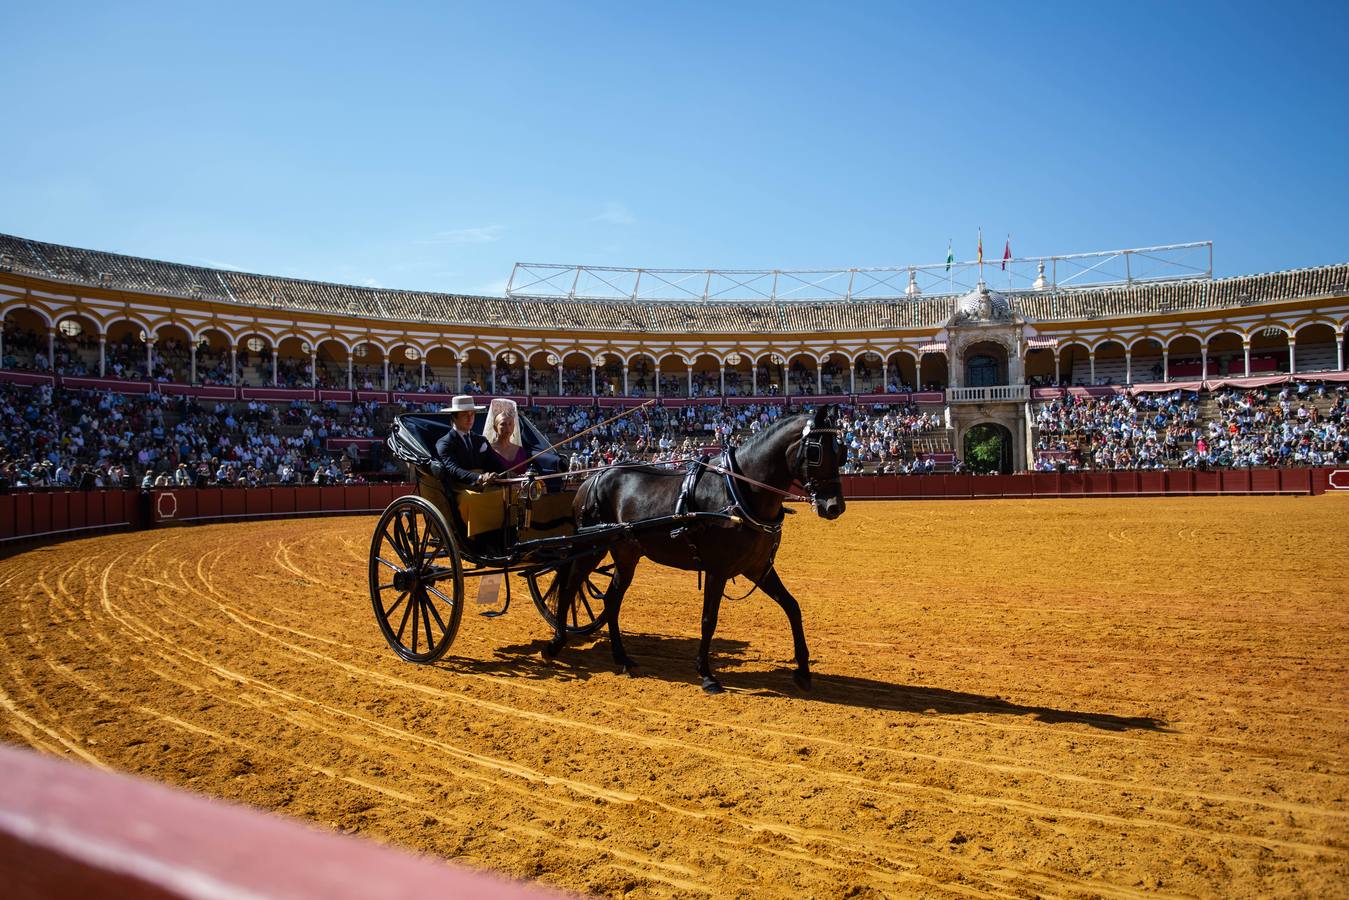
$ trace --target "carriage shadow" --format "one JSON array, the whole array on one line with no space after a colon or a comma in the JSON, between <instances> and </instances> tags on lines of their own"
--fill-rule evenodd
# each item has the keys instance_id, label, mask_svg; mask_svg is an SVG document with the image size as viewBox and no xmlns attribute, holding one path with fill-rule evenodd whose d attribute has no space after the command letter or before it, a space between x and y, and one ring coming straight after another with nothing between
<instances>
[{"instance_id":1,"label":"carriage shadow","mask_svg":"<svg viewBox=\"0 0 1349 900\"><path fill-rule=\"evenodd\" d=\"M1136 731L1169 732L1166 721L1146 716L1129 716L1015 703L1004 698L920 685L911 685L843 675L814 673L812 691L801 691L791 680L792 669L785 667L772 671L736 671L750 644L740 640L713 638L712 649L723 685L730 691L754 695L790 697L800 701L930 716L993 715L1024 716L1046 724L1077 724L1112 732ZM498 648L492 660L448 659L440 664L449 670L522 677L534 680L587 680L594 675L616 672L607 640L602 634L572 641L557 660L550 662L541 657L542 639ZM639 662L638 677L688 684L691 690L698 690L693 660L700 642L695 638L625 632L624 641L630 654Z\"/></svg>"}]
</instances>

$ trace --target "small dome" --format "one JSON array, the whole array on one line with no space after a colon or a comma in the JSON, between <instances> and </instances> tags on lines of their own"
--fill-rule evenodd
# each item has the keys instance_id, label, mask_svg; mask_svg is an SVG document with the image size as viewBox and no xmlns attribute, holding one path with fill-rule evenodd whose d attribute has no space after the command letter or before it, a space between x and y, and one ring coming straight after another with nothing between
<instances>
[{"instance_id":1,"label":"small dome","mask_svg":"<svg viewBox=\"0 0 1349 900\"><path fill-rule=\"evenodd\" d=\"M989 288L981 281L975 289L957 299L952 321L1005 321L1012 318L1011 306L1005 296Z\"/></svg>"}]
</instances>

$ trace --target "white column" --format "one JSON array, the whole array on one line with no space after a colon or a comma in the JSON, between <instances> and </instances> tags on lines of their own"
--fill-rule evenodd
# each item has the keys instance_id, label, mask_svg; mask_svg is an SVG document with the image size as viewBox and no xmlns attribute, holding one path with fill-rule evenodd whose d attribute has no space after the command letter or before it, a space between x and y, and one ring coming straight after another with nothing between
<instances>
[{"instance_id":1,"label":"white column","mask_svg":"<svg viewBox=\"0 0 1349 900\"><path fill-rule=\"evenodd\" d=\"M48 346L49 371L54 371L55 365L54 347L55 337L55 329L49 329L48 334Z\"/></svg>"},{"instance_id":2,"label":"white column","mask_svg":"<svg viewBox=\"0 0 1349 900\"><path fill-rule=\"evenodd\" d=\"M1169 349L1164 347L1162 353L1163 377L1163 381L1169 381Z\"/></svg>"},{"instance_id":3,"label":"white column","mask_svg":"<svg viewBox=\"0 0 1349 900\"><path fill-rule=\"evenodd\" d=\"M689 363L686 370L687 378L687 398L693 398L693 376L691 363Z\"/></svg>"},{"instance_id":4,"label":"white column","mask_svg":"<svg viewBox=\"0 0 1349 900\"><path fill-rule=\"evenodd\" d=\"M563 396L563 365L560 361L557 366L557 396Z\"/></svg>"},{"instance_id":5,"label":"white column","mask_svg":"<svg viewBox=\"0 0 1349 900\"><path fill-rule=\"evenodd\" d=\"M724 362L720 364L719 373L719 396L723 398L725 397L725 365Z\"/></svg>"},{"instance_id":6,"label":"white column","mask_svg":"<svg viewBox=\"0 0 1349 900\"><path fill-rule=\"evenodd\" d=\"M279 385L279 348L273 348L272 358L272 384L274 388Z\"/></svg>"},{"instance_id":7,"label":"white column","mask_svg":"<svg viewBox=\"0 0 1349 900\"><path fill-rule=\"evenodd\" d=\"M530 394L530 368L529 361L527 359L524 365L524 395L527 401Z\"/></svg>"},{"instance_id":8,"label":"white column","mask_svg":"<svg viewBox=\"0 0 1349 900\"><path fill-rule=\"evenodd\" d=\"M1250 377L1250 366L1251 360L1250 345L1249 341L1243 341L1244 367L1244 377Z\"/></svg>"},{"instance_id":9,"label":"white column","mask_svg":"<svg viewBox=\"0 0 1349 900\"><path fill-rule=\"evenodd\" d=\"M1061 362L1059 352L1056 347L1054 350L1054 355L1055 387L1061 382ZM921 366L921 358L918 365Z\"/></svg>"},{"instance_id":10,"label":"white column","mask_svg":"<svg viewBox=\"0 0 1349 900\"><path fill-rule=\"evenodd\" d=\"M849 393L852 394L856 394L856 363L854 360L850 365L850 370Z\"/></svg>"},{"instance_id":11,"label":"white column","mask_svg":"<svg viewBox=\"0 0 1349 900\"><path fill-rule=\"evenodd\" d=\"M425 387L426 379L426 359L424 355L420 362L420 367L419 386L423 388Z\"/></svg>"},{"instance_id":12,"label":"white column","mask_svg":"<svg viewBox=\"0 0 1349 900\"><path fill-rule=\"evenodd\" d=\"M317 355L316 348L311 349L311 389L317 389Z\"/></svg>"},{"instance_id":13,"label":"white column","mask_svg":"<svg viewBox=\"0 0 1349 900\"><path fill-rule=\"evenodd\" d=\"M146 370L147 380L151 377L153 366L153 340L146 340L146 361L147 365Z\"/></svg>"},{"instance_id":14,"label":"white column","mask_svg":"<svg viewBox=\"0 0 1349 900\"><path fill-rule=\"evenodd\" d=\"M496 388L497 378L497 362L493 360L490 370L490 391L494 396L497 392Z\"/></svg>"},{"instance_id":15,"label":"white column","mask_svg":"<svg viewBox=\"0 0 1349 900\"><path fill-rule=\"evenodd\" d=\"M1295 341L1290 338L1288 342L1289 362L1289 366L1290 374L1296 374Z\"/></svg>"},{"instance_id":16,"label":"white column","mask_svg":"<svg viewBox=\"0 0 1349 900\"><path fill-rule=\"evenodd\" d=\"M622 370L623 374L623 396L628 396L630 392L629 389L629 366L625 363Z\"/></svg>"},{"instance_id":17,"label":"white column","mask_svg":"<svg viewBox=\"0 0 1349 900\"><path fill-rule=\"evenodd\" d=\"M1337 359L1336 366L1338 372L1344 370L1344 333L1341 331L1336 331L1336 355Z\"/></svg>"},{"instance_id":18,"label":"white column","mask_svg":"<svg viewBox=\"0 0 1349 900\"><path fill-rule=\"evenodd\" d=\"M823 394L822 385L822 365L817 359L817 395Z\"/></svg>"},{"instance_id":19,"label":"white column","mask_svg":"<svg viewBox=\"0 0 1349 900\"><path fill-rule=\"evenodd\" d=\"M597 396L597 383L596 366L592 359L590 369L591 367L591 396Z\"/></svg>"},{"instance_id":20,"label":"white column","mask_svg":"<svg viewBox=\"0 0 1349 900\"><path fill-rule=\"evenodd\" d=\"M239 383L239 377L237 359L237 346L231 346L231 384L237 386Z\"/></svg>"},{"instance_id":21,"label":"white column","mask_svg":"<svg viewBox=\"0 0 1349 900\"><path fill-rule=\"evenodd\" d=\"M456 359L456 393L462 393L463 389L462 368L462 361Z\"/></svg>"},{"instance_id":22,"label":"white column","mask_svg":"<svg viewBox=\"0 0 1349 900\"><path fill-rule=\"evenodd\" d=\"M1132 384L1131 353L1130 349L1126 348L1125 358L1126 360L1125 384Z\"/></svg>"},{"instance_id":23,"label":"white column","mask_svg":"<svg viewBox=\"0 0 1349 900\"><path fill-rule=\"evenodd\" d=\"M1206 345L1201 345L1201 380L1207 379L1208 375L1208 353Z\"/></svg>"},{"instance_id":24,"label":"white column","mask_svg":"<svg viewBox=\"0 0 1349 900\"><path fill-rule=\"evenodd\" d=\"M1095 351L1091 350L1089 353L1089 385L1095 385L1096 381L1095 372Z\"/></svg>"},{"instance_id":25,"label":"white column","mask_svg":"<svg viewBox=\"0 0 1349 900\"><path fill-rule=\"evenodd\" d=\"M658 363L655 368L655 392L654 396L658 398L661 396L661 371Z\"/></svg>"},{"instance_id":26,"label":"white column","mask_svg":"<svg viewBox=\"0 0 1349 900\"><path fill-rule=\"evenodd\" d=\"M353 390L353 358L349 350L347 366L347 390Z\"/></svg>"},{"instance_id":27,"label":"white column","mask_svg":"<svg viewBox=\"0 0 1349 900\"><path fill-rule=\"evenodd\" d=\"M757 360L751 359L751 396L758 396L757 379Z\"/></svg>"},{"instance_id":28,"label":"white column","mask_svg":"<svg viewBox=\"0 0 1349 900\"><path fill-rule=\"evenodd\" d=\"M390 390L389 361L386 356L383 363L383 388L386 393Z\"/></svg>"}]
</instances>

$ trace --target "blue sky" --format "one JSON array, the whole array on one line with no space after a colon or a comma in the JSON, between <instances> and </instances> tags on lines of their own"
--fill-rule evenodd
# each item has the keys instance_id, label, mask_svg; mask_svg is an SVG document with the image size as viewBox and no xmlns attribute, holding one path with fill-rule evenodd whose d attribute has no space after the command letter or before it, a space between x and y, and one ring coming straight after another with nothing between
<instances>
[{"instance_id":1,"label":"blue sky","mask_svg":"<svg viewBox=\"0 0 1349 900\"><path fill-rule=\"evenodd\" d=\"M42 240L256 272L417 289L499 293L515 260L636 266L741 267L879 266L939 262L952 238L957 258L972 259L979 225L991 257L1009 234L1018 257L1212 239L1218 275L1349 261L1349 68L1349 4L701 4L195 3L25 4L5 3L6 140L0 141L0 230Z\"/></svg>"}]
</instances>

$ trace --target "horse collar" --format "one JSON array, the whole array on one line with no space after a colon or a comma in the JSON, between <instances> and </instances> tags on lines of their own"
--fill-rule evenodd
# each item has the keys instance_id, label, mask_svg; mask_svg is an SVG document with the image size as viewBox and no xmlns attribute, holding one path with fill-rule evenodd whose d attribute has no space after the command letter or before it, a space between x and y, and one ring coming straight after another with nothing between
<instances>
[{"instance_id":1,"label":"horse collar","mask_svg":"<svg viewBox=\"0 0 1349 900\"><path fill-rule=\"evenodd\" d=\"M785 515L785 510L780 509L776 519L771 522L765 522L758 519L753 515L741 494L737 483L742 473L736 461L734 448L727 448L722 455L720 462L724 472L724 479L734 507L738 509L742 518L753 527L766 533L777 534L781 532Z\"/></svg>"}]
</instances>

